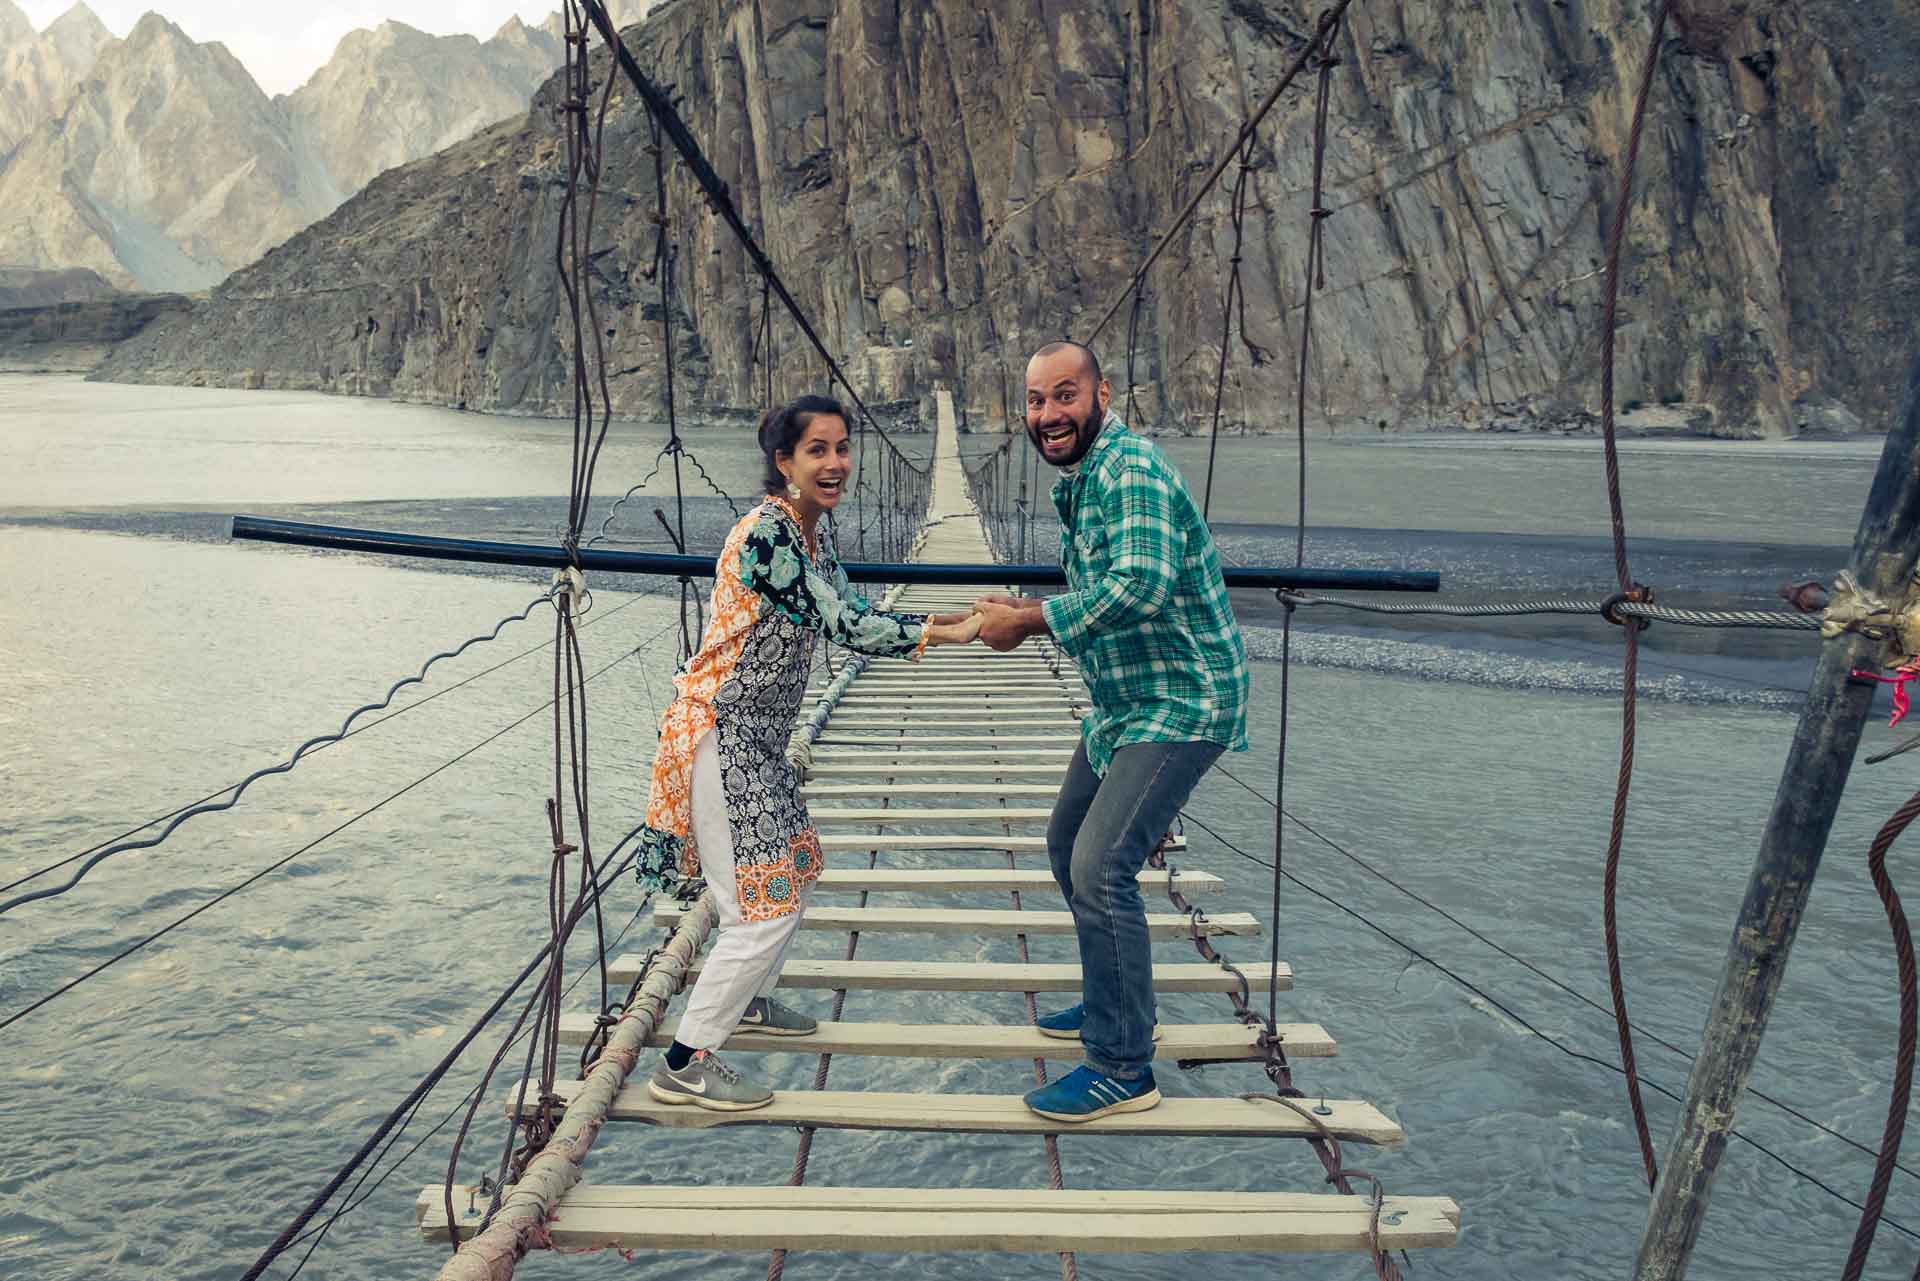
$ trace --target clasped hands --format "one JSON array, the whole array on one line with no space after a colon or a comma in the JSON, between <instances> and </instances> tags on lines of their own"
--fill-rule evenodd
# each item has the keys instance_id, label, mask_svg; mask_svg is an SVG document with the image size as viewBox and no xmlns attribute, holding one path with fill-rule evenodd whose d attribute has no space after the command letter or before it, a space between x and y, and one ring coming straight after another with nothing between
<instances>
[{"instance_id":1,"label":"clasped hands","mask_svg":"<svg viewBox=\"0 0 1920 1281\"><path fill-rule=\"evenodd\" d=\"M976 600L969 611L935 615L928 620L933 629L932 644L965 644L977 639L990 648L1002 652L1011 651L1028 637L1047 630L1040 600L1003 594L989 594Z\"/></svg>"},{"instance_id":2,"label":"clasped hands","mask_svg":"<svg viewBox=\"0 0 1920 1281\"><path fill-rule=\"evenodd\" d=\"M990 648L1002 652L1012 651L1028 637L1046 630L1041 600L1002 594L990 594L978 598L973 605L973 615L981 619L979 640Z\"/></svg>"}]
</instances>

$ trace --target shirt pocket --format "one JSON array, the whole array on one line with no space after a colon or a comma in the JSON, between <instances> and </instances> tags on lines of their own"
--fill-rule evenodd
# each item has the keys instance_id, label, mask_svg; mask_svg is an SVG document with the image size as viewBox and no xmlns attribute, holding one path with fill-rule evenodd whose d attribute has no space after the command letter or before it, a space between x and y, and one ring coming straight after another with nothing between
<instances>
[{"instance_id":1,"label":"shirt pocket","mask_svg":"<svg viewBox=\"0 0 1920 1281\"><path fill-rule=\"evenodd\" d=\"M1089 528L1075 530L1072 539L1074 558L1077 564L1090 573L1099 573L1105 569L1109 560L1106 534L1103 526L1096 524Z\"/></svg>"}]
</instances>

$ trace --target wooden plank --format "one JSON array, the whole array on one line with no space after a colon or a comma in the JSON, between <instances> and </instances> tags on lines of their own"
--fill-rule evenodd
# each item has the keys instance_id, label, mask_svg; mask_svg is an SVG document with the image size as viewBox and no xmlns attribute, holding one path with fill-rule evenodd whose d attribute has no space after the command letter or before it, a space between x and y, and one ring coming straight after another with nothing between
<instances>
[{"instance_id":1,"label":"wooden plank","mask_svg":"<svg viewBox=\"0 0 1920 1281\"><path fill-rule=\"evenodd\" d=\"M894 750L840 748L816 746L813 756L815 764L829 763L854 765L889 762L934 765L948 761L967 763L1017 762L1068 763L1074 754L1073 749L1064 746L1043 748L944 747L917 751L917 741L906 739L876 740L891 746Z\"/></svg>"},{"instance_id":2,"label":"wooden plank","mask_svg":"<svg viewBox=\"0 0 1920 1281\"><path fill-rule=\"evenodd\" d=\"M779 987L800 990L893 990L939 992L997 992L1080 993L1083 985L1080 965L1060 963L954 962L881 960L788 959L781 972ZM1234 976L1215 964L1189 963L1155 963L1153 987L1158 992L1230 992L1239 990ZM1293 989L1293 968L1283 961L1276 981L1267 965L1251 965L1243 970L1251 992ZM617 957L609 966L610 983L631 985L646 959L639 953ZM705 962L697 957L688 973L696 974Z\"/></svg>"},{"instance_id":3,"label":"wooden plank","mask_svg":"<svg viewBox=\"0 0 1920 1281\"><path fill-rule=\"evenodd\" d=\"M860 695L850 693L842 698L833 714L837 716L852 712L867 714L878 712L895 713L909 711L917 716L990 715L999 720L1002 716L1024 717L1056 710L1066 713L1077 705L1086 705L1087 699L1073 700L1061 695L1018 698L1010 696L998 698L980 696L969 701L965 696L950 694L926 697L917 701L905 695L884 694Z\"/></svg>"},{"instance_id":4,"label":"wooden plank","mask_svg":"<svg viewBox=\"0 0 1920 1281\"><path fill-rule=\"evenodd\" d=\"M844 729L836 731L830 723L815 744L816 748L821 746L840 747L904 747L919 749L935 746L965 746L974 748L1010 746L1077 744L1082 740L1078 733L996 735L990 738L976 736L915 734L911 737L871 737L879 732L872 726L851 734ZM909 733L911 726L897 725L902 735ZM982 751L981 755L998 753Z\"/></svg>"},{"instance_id":5,"label":"wooden plank","mask_svg":"<svg viewBox=\"0 0 1920 1281\"><path fill-rule=\"evenodd\" d=\"M937 674L917 675L863 673L849 688L854 691L904 691L941 693L952 692L969 694L1004 692L1020 693L1045 692L1074 689L1078 684L1065 678L1050 676L1006 676L972 679ZM822 692L823 687L810 686L806 693L815 697Z\"/></svg>"},{"instance_id":6,"label":"wooden plank","mask_svg":"<svg viewBox=\"0 0 1920 1281\"><path fill-rule=\"evenodd\" d=\"M831 758L824 761L817 757L807 771L809 781L823 778L949 776L990 777L1051 780L1056 784L1064 778L1068 761L1064 758L1054 763L1047 762L992 764L916 763L891 757L869 764L841 763L841 759Z\"/></svg>"},{"instance_id":7,"label":"wooden plank","mask_svg":"<svg viewBox=\"0 0 1920 1281\"><path fill-rule=\"evenodd\" d=\"M1070 936L1076 934L1073 913L1062 910L960 909L891 907L844 907L814 904L806 910L802 930L877 933L1024 935L1033 936ZM1259 937L1264 931L1259 921L1249 913L1231 912L1208 916L1198 924L1203 937ZM1152 939L1189 938L1189 918L1182 913L1148 913L1146 922ZM652 917L657 927L674 927L691 910L676 903L657 903Z\"/></svg>"},{"instance_id":8,"label":"wooden plank","mask_svg":"<svg viewBox=\"0 0 1920 1281\"><path fill-rule=\"evenodd\" d=\"M960 868L829 868L823 871L816 886L823 891L842 891L957 893L1058 892L1050 870L966 867ZM1221 877L1202 871L1181 870L1177 874L1176 887L1186 894L1216 893L1225 886ZM1137 876L1141 888L1151 894L1165 894L1170 876L1166 869L1143 869Z\"/></svg>"},{"instance_id":9,"label":"wooden plank","mask_svg":"<svg viewBox=\"0 0 1920 1281\"><path fill-rule=\"evenodd\" d=\"M996 824L1007 822L1044 822L1051 817L1051 807L996 807L988 806L914 809L908 808L883 809L876 807L809 807L809 814L816 823L851 823L892 827L931 823Z\"/></svg>"},{"instance_id":10,"label":"wooden plank","mask_svg":"<svg viewBox=\"0 0 1920 1281\"><path fill-rule=\"evenodd\" d=\"M832 832L819 835L822 846L826 851L915 850L960 850L976 852L1046 851L1045 836L991 834L984 833L932 834L869 834ZM1176 837L1170 851L1186 849L1185 837Z\"/></svg>"},{"instance_id":11,"label":"wooden plank","mask_svg":"<svg viewBox=\"0 0 1920 1281\"><path fill-rule=\"evenodd\" d=\"M1052 797L1058 794L1059 786L1027 783L896 783L885 785L883 798L903 796L946 796L969 795L1011 797ZM804 795L810 800L815 797L876 797L876 787L872 784L815 784L810 781L804 788Z\"/></svg>"},{"instance_id":12,"label":"wooden plank","mask_svg":"<svg viewBox=\"0 0 1920 1281\"><path fill-rule=\"evenodd\" d=\"M989 833L911 834L823 832L818 836L824 851L917 850L961 850L975 852L1046 851L1045 836L998 835Z\"/></svg>"},{"instance_id":13,"label":"wooden plank","mask_svg":"<svg viewBox=\"0 0 1920 1281\"><path fill-rule=\"evenodd\" d=\"M830 1053L862 1056L996 1060L1081 1060L1080 1042L1046 1037L1029 1025L988 1025L848 1023L821 1021L816 1032L806 1036L770 1036L763 1033L736 1033L721 1046L725 1052ZM1213 1061L1259 1061L1265 1057L1258 1044L1258 1030L1237 1024L1161 1024L1154 1054L1167 1064L1182 1059ZM1278 1024L1289 1057L1332 1057L1336 1052L1335 1042L1318 1024ZM588 1013L562 1014L560 1030L563 1044L583 1045L595 1030L595 1018ZM677 1023L656 1030L648 1045L665 1048L672 1040Z\"/></svg>"},{"instance_id":14,"label":"wooden plank","mask_svg":"<svg viewBox=\"0 0 1920 1281\"><path fill-rule=\"evenodd\" d=\"M871 1252L1132 1253L1204 1252L1263 1253L1365 1252L1374 1246L1372 1198L1322 1193L1251 1193L1018 1189L922 1189L857 1187L627 1186L581 1183L565 1194L549 1226L550 1244L563 1250L600 1248L717 1251L818 1250ZM1452 1246L1457 1240L1459 1209L1448 1197L1385 1197L1377 1231L1379 1248L1389 1251ZM464 1239L478 1229L481 1211L468 1212L468 1189L455 1188L456 1224L446 1224L444 1188L436 1184L420 1192L417 1209L421 1233L430 1240Z\"/></svg>"},{"instance_id":15,"label":"wooden plank","mask_svg":"<svg viewBox=\"0 0 1920 1281\"><path fill-rule=\"evenodd\" d=\"M912 1132L1027 1134L1049 1133L1243 1137L1314 1137L1319 1130L1294 1110L1271 1100L1235 1097L1167 1098L1151 1111L1120 1114L1069 1127L1033 1114L1018 1095L988 1095L843 1091L776 1091L773 1104L751 1112L730 1114L657 1102L640 1082L627 1085L615 1098L607 1119L683 1128L747 1125ZM1324 1106L1331 1114L1315 1117L1339 1140L1393 1146L1405 1140L1402 1128L1371 1104L1355 1100L1307 1099L1301 1106ZM534 1115L540 1107L537 1082L522 1100L518 1088L506 1091L504 1113ZM555 1082L556 1093L568 1102L585 1087L581 1081Z\"/></svg>"},{"instance_id":16,"label":"wooden plank","mask_svg":"<svg viewBox=\"0 0 1920 1281\"><path fill-rule=\"evenodd\" d=\"M961 714L951 713L916 712L912 724L904 724L898 712L835 711L829 724L870 731L876 727L885 726L916 734L923 728L941 730L974 729L983 734L994 734L1007 729L1026 729L1057 728L1074 722L1068 717L992 716L985 712Z\"/></svg>"}]
</instances>

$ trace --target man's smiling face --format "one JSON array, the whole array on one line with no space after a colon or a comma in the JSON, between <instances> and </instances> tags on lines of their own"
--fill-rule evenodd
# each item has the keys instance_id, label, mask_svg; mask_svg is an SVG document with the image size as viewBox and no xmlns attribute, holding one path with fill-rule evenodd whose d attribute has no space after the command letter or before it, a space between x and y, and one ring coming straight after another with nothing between
<instances>
[{"instance_id":1,"label":"man's smiling face","mask_svg":"<svg viewBox=\"0 0 1920 1281\"><path fill-rule=\"evenodd\" d=\"M1026 378L1028 435L1045 461L1057 467L1073 466L1087 453L1102 425L1111 394L1107 383L1098 377L1088 352L1074 345L1061 343L1044 348L1029 361Z\"/></svg>"}]
</instances>

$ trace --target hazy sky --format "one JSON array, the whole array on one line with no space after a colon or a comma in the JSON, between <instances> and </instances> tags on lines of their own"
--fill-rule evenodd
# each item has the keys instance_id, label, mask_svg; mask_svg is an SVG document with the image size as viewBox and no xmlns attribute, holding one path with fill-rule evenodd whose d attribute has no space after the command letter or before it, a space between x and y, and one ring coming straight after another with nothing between
<instances>
[{"instance_id":1,"label":"hazy sky","mask_svg":"<svg viewBox=\"0 0 1920 1281\"><path fill-rule=\"evenodd\" d=\"M328 59L339 40L352 29L394 19L434 34L469 33L486 39L516 12L531 25L543 21L559 2L523 3L518 0L391 0L378 4L363 0L308 0L292 5L269 0L88 0L89 6L116 36L125 36L143 13L156 9L198 42L222 41L270 95L293 90ZM72 5L72 0L14 0L39 29Z\"/></svg>"}]
</instances>

